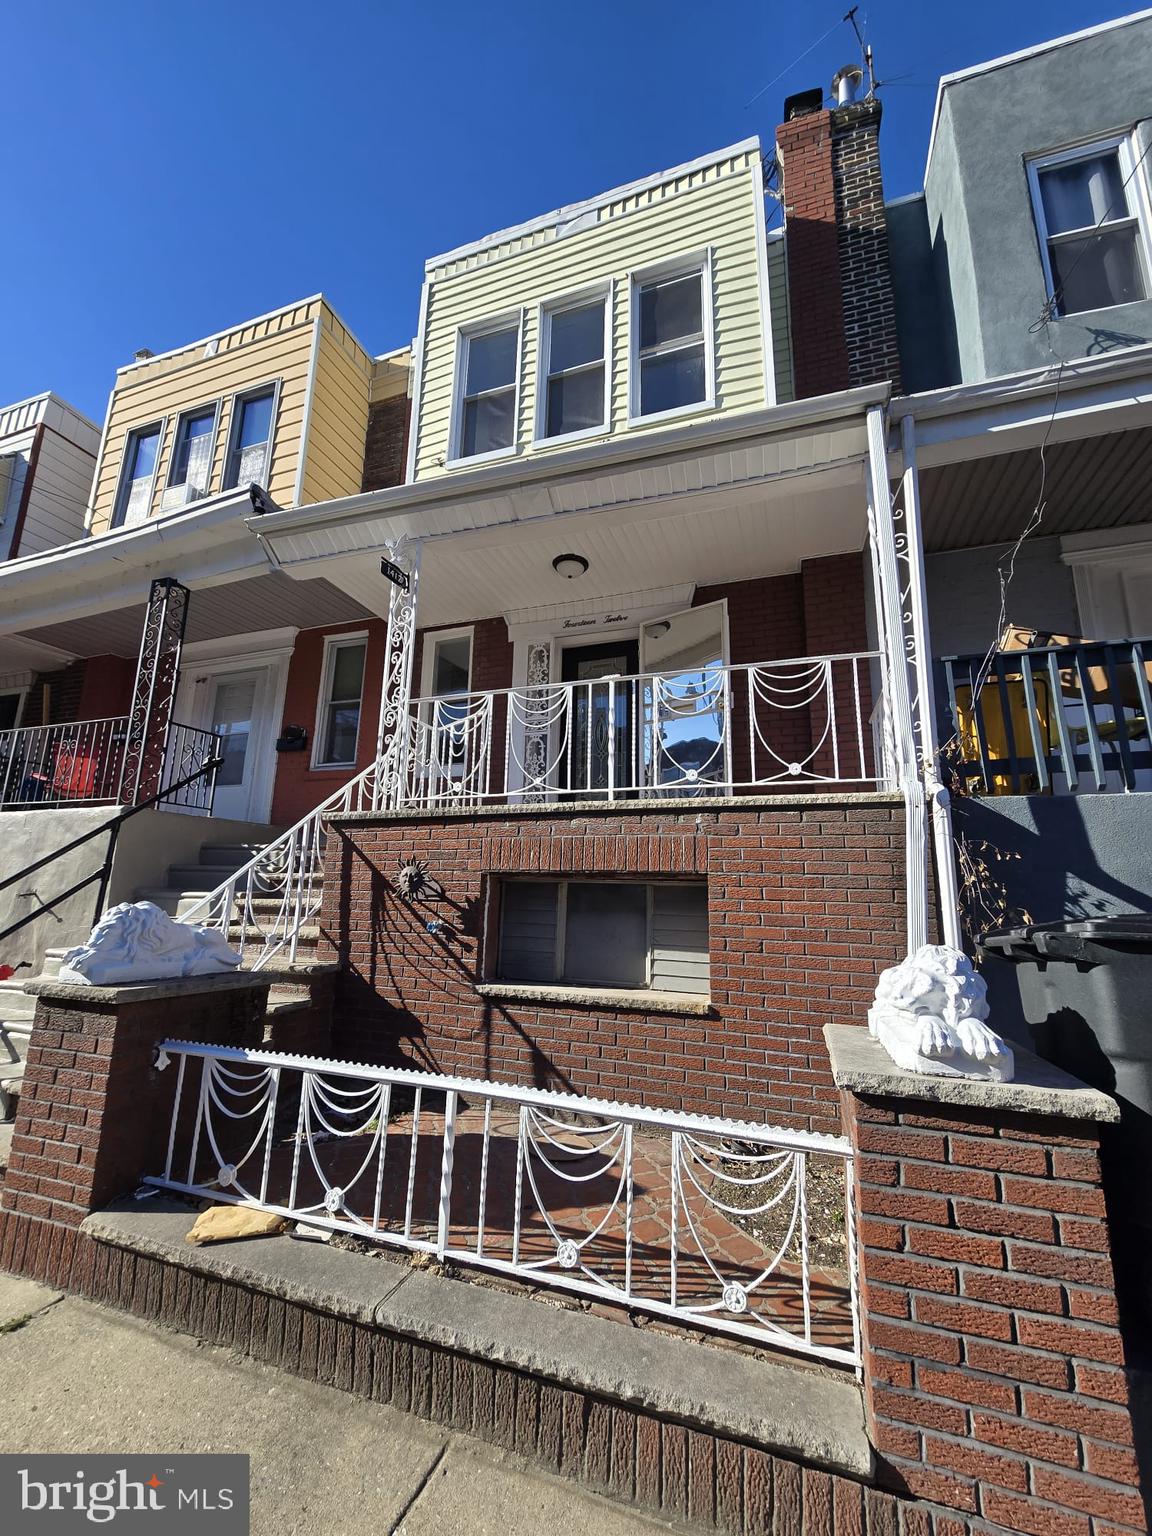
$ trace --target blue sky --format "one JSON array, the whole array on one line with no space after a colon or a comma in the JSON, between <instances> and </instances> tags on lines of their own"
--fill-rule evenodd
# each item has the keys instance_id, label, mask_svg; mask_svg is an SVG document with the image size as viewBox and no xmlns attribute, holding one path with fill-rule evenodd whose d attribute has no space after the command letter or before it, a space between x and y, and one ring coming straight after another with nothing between
<instances>
[{"instance_id":1,"label":"blue sky","mask_svg":"<svg viewBox=\"0 0 1152 1536\"><path fill-rule=\"evenodd\" d=\"M749 106L749 100L842 17L846 0L696 0L584 0L578 5L441 0L435 6L379 0L200 0L180 7L165 0L58 0L52 5L4 5L5 79L0 98L0 136L10 168L0 256L4 319L0 352L0 404L52 388L100 420L115 370L141 346L163 351L322 289L364 344L376 353L409 341L415 328L423 260L438 251L757 133L770 144L786 93L828 83L837 66L858 56L851 30L843 24ZM866 0L859 6L883 89L885 190L893 197L919 188L938 75L1125 13L1115 0L966 0Z\"/></svg>"}]
</instances>

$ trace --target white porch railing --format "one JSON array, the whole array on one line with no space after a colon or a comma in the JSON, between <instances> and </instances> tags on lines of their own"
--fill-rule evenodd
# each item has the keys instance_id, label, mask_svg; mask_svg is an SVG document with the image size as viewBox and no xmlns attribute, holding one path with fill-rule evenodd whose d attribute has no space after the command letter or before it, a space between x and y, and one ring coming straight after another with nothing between
<instances>
[{"instance_id":1,"label":"white porch railing","mask_svg":"<svg viewBox=\"0 0 1152 1536\"><path fill-rule=\"evenodd\" d=\"M189 1194L268 1210L313 1226L483 1269L830 1361L854 1365L859 1358L849 1140L451 1076L168 1041L157 1056L161 1068L178 1063L164 1170L144 1182Z\"/></svg>"},{"instance_id":2,"label":"white porch railing","mask_svg":"<svg viewBox=\"0 0 1152 1536\"><path fill-rule=\"evenodd\" d=\"M570 796L607 801L644 794L664 797L793 789L808 784L874 785L879 780L871 729L870 667L877 653L856 653L523 687L414 700L407 718L407 735L383 790L392 808L528 801Z\"/></svg>"},{"instance_id":3,"label":"white porch railing","mask_svg":"<svg viewBox=\"0 0 1152 1536\"><path fill-rule=\"evenodd\" d=\"M15 728L0 732L0 807L13 808L38 805L90 804L116 802L120 796L123 761L129 723L127 715L65 724Z\"/></svg>"}]
</instances>

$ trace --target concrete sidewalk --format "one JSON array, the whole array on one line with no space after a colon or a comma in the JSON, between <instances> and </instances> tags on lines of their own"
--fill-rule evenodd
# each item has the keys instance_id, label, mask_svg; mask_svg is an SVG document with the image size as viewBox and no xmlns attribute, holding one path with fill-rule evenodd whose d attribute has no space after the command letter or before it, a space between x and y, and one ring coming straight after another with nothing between
<instances>
[{"instance_id":1,"label":"concrete sidewalk","mask_svg":"<svg viewBox=\"0 0 1152 1536\"><path fill-rule=\"evenodd\" d=\"M251 1455L253 1536L357 1536L366 1531L406 1536L532 1536L562 1528L567 1536L655 1536L655 1532L683 1529L621 1508L570 1483L534 1472L513 1455L373 1403L291 1377L186 1337L0 1273L0 1452L239 1452Z\"/></svg>"}]
</instances>

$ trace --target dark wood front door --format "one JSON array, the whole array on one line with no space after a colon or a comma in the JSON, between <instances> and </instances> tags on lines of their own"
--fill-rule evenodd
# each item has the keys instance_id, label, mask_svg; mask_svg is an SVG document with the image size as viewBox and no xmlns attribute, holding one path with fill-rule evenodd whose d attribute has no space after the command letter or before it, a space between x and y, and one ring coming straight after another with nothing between
<instances>
[{"instance_id":1,"label":"dark wood front door","mask_svg":"<svg viewBox=\"0 0 1152 1536\"><path fill-rule=\"evenodd\" d=\"M608 790L610 778L609 765L610 742L614 740L614 771L611 782L620 790L634 789L632 768L635 725L635 682L618 683L613 690L608 683L610 677L634 679L639 667L638 641L623 641L571 648L562 651L561 681L575 685L572 690L571 733L563 787L577 794Z\"/></svg>"}]
</instances>

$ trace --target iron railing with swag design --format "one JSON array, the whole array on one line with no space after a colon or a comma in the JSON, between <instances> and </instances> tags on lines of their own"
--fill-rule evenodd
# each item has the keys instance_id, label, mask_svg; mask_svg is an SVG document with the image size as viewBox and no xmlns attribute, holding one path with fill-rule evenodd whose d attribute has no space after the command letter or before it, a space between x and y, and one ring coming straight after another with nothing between
<instances>
[{"instance_id":1,"label":"iron railing with swag design","mask_svg":"<svg viewBox=\"0 0 1152 1536\"><path fill-rule=\"evenodd\" d=\"M144 1182L190 1195L267 1210L316 1228L488 1270L774 1347L849 1365L859 1361L850 1144L847 1139L483 1081L279 1054L168 1041L158 1051L157 1066L174 1071L173 1104L164 1170Z\"/></svg>"},{"instance_id":2,"label":"iron railing with swag design","mask_svg":"<svg viewBox=\"0 0 1152 1536\"><path fill-rule=\"evenodd\" d=\"M609 677L414 700L408 722L408 737L393 790L397 806L420 807L572 796L607 800L640 795L675 796L790 789L818 783L874 785L879 777L872 747L870 669L876 653L855 653L730 666L711 665L674 673Z\"/></svg>"}]
</instances>

